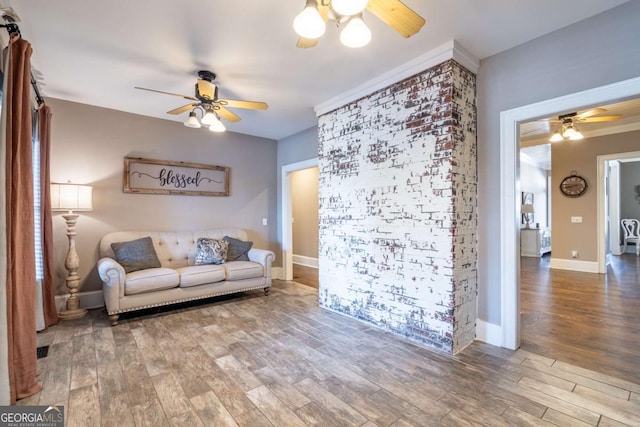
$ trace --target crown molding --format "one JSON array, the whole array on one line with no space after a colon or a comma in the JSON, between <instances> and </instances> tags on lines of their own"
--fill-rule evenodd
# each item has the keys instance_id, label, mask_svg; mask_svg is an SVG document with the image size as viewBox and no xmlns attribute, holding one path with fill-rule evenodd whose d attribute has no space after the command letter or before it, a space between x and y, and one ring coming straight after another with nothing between
<instances>
[{"instance_id":1,"label":"crown molding","mask_svg":"<svg viewBox=\"0 0 640 427\"><path fill-rule=\"evenodd\" d=\"M423 54L418 57L356 87L332 98L315 106L314 110L317 116L323 115L347 104L367 96L378 90L382 89L392 84L412 76L448 60L452 59L476 75L479 68L479 60L461 46L458 42L451 40Z\"/></svg>"}]
</instances>

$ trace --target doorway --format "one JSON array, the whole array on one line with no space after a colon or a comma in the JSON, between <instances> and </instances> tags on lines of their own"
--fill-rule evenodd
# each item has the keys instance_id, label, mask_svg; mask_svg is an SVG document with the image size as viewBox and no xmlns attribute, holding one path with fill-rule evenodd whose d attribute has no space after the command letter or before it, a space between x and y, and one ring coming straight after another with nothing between
<instances>
[{"instance_id":1,"label":"doorway","mask_svg":"<svg viewBox=\"0 0 640 427\"><path fill-rule=\"evenodd\" d=\"M502 346L514 350L520 346L520 293L519 220L521 216L519 169L519 137L518 124L544 116L558 114L564 111L573 110L601 104L610 103L640 95L640 77L629 80L505 111L501 113L500 175L501 205L501 228L500 232L501 240L501 320ZM599 238L598 245L598 263L604 265L604 260L599 259L605 253ZM598 205L598 224L602 223L601 217L603 213ZM601 182L598 182L598 192L602 191Z\"/></svg>"},{"instance_id":2,"label":"doorway","mask_svg":"<svg viewBox=\"0 0 640 427\"><path fill-rule=\"evenodd\" d=\"M282 166L281 175L281 187L282 201L281 211L282 249L283 269L282 280L293 280L293 258L294 254L293 239L293 178L292 174L297 171L311 168L318 167L318 158L311 159Z\"/></svg>"}]
</instances>

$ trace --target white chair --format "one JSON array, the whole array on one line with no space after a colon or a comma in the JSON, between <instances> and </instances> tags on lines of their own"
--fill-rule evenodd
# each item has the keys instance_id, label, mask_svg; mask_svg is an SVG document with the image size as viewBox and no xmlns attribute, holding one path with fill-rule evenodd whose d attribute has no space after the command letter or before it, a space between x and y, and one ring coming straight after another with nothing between
<instances>
[{"instance_id":1,"label":"white chair","mask_svg":"<svg viewBox=\"0 0 640 427\"><path fill-rule=\"evenodd\" d=\"M636 219L622 219L621 224L624 231L623 254L626 250L626 247L628 242L635 244L636 248L636 255L640 256L640 221Z\"/></svg>"}]
</instances>

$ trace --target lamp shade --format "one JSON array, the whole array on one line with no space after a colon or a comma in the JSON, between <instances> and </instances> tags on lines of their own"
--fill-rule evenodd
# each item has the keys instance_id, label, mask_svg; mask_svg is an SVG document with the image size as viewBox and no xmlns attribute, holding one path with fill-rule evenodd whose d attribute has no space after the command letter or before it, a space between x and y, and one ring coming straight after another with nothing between
<instances>
[{"instance_id":1,"label":"lamp shade","mask_svg":"<svg viewBox=\"0 0 640 427\"><path fill-rule=\"evenodd\" d=\"M317 9L317 4L316 0L307 0L306 6L302 12L296 16L293 22L293 26L296 33L300 36L305 38L314 39L321 37L325 33L326 25L324 20Z\"/></svg>"},{"instance_id":2,"label":"lamp shade","mask_svg":"<svg viewBox=\"0 0 640 427\"><path fill-rule=\"evenodd\" d=\"M83 185L68 183L51 183L51 198L52 210L57 211L92 211L92 187L88 185Z\"/></svg>"},{"instance_id":3,"label":"lamp shade","mask_svg":"<svg viewBox=\"0 0 640 427\"><path fill-rule=\"evenodd\" d=\"M362 19L361 15L358 15L351 18L345 28L341 31L340 38L341 42L347 47L356 48L362 47L368 44L371 39L371 32Z\"/></svg>"},{"instance_id":4,"label":"lamp shade","mask_svg":"<svg viewBox=\"0 0 640 427\"><path fill-rule=\"evenodd\" d=\"M525 214L529 214L534 213L534 206L531 204L523 204L521 207L521 213Z\"/></svg>"}]
</instances>

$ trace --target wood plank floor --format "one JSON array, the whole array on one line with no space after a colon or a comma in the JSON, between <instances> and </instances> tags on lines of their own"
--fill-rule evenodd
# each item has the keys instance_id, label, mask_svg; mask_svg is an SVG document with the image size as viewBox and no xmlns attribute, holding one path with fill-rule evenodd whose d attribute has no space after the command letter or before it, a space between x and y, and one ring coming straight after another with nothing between
<instances>
[{"instance_id":1,"label":"wood plank floor","mask_svg":"<svg viewBox=\"0 0 640 427\"><path fill-rule=\"evenodd\" d=\"M105 313L93 309L86 318L62 323L39 335L39 345L51 344L48 358L40 359L39 368L43 391L25 400L20 404L65 405L68 426L389 426L495 426L516 425L601 426L640 425L640 385L601 374L522 350L514 352L477 342L455 357L432 351L359 322L318 308L316 289L293 282L276 281L268 298L259 291L187 308L126 319L117 326L110 328Z\"/></svg>"},{"instance_id":2,"label":"wood plank floor","mask_svg":"<svg viewBox=\"0 0 640 427\"><path fill-rule=\"evenodd\" d=\"M616 377L640 383L640 258L633 254L625 254L619 257L614 257L606 275L549 269L549 255L542 258L521 257L521 277L522 349Z\"/></svg>"}]
</instances>

